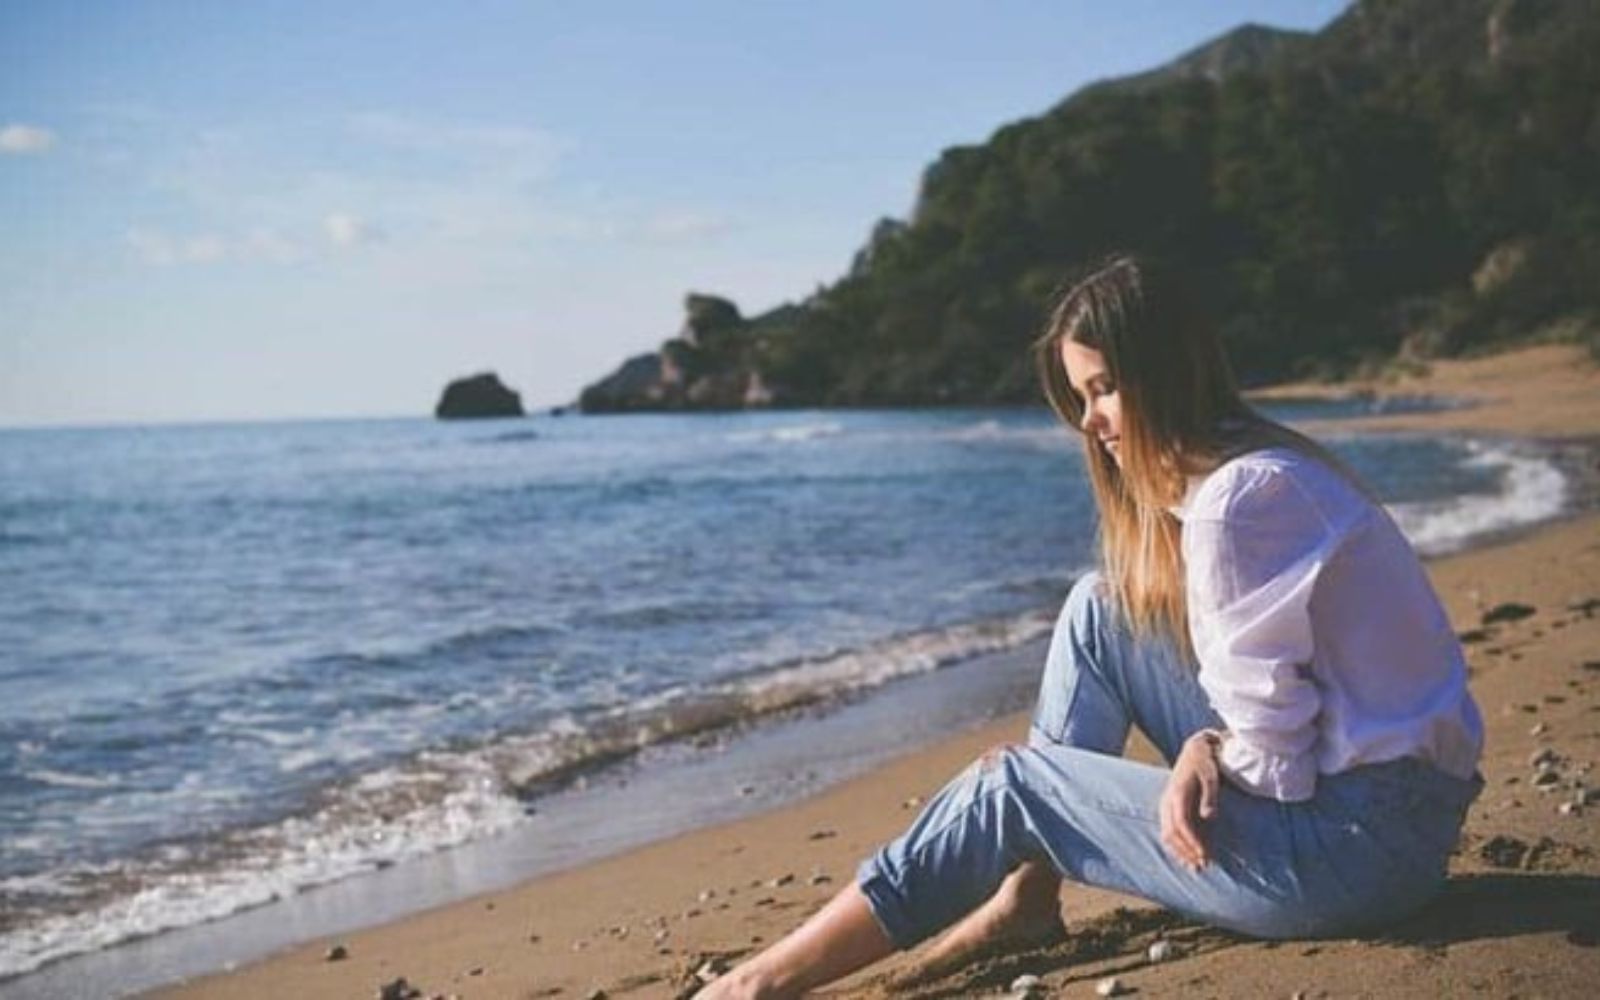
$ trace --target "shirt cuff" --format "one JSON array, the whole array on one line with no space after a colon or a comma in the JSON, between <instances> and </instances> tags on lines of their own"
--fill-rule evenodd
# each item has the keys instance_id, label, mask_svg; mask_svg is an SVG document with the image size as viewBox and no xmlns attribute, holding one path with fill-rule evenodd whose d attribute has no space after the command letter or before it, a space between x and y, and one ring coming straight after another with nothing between
<instances>
[{"instance_id":1,"label":"shirt cuff","mask_svg":"<svg viewBox=\"0 0 1600 1000\"><path fill-rule=\"evenodd\" d=\"M1251 794L1284 802L1306 801L1314 797L1318 773L1315 758L1309 754L1290 755L1278 754L1255 747L1232 732L1207 729L1199 731L1213 742L1218 770L1236 787Z\"/></svg>"}]
</instances>

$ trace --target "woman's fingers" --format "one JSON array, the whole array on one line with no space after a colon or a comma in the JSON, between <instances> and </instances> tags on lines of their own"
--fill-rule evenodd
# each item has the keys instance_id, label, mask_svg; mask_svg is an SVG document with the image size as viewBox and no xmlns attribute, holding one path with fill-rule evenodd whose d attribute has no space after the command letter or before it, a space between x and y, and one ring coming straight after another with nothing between
<instances>
[{"instance_id":1,"label":"woman's fingers","mask_svg":"<svg viewBox=\"0 0 1600 1000\"><path fill-rule=\"evenodd\" d=\"M1169 785L1159 804L1159 813L1163 844L1179 861L1196 870L1206 862L1204 848L1192 820L1195 786L1188 781L1179 780Z\"/></svg>"},{"instance_id":2,"label":"woman's fingers","mask_svg":"<svg viewBox=\"0 0 1600 1000\"><path fill-rule=\"evenodd\" d=\"M1216 815L1220 782L1219 777L1214 767L1202 769L1198 775L1200 782L1200 792L1199 815L1201 819L1209 820Z\"/></svg>"}]
</instances>

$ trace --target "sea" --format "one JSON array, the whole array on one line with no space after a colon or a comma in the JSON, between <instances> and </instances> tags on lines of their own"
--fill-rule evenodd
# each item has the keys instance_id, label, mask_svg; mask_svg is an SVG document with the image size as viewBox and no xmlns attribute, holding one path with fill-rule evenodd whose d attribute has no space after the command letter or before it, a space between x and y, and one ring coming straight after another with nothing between
<instances>
[{"instance_id":1,"label":"sea","mask_svg":"<svg viewBox=\"0 0 1600 1000\"><path fill-rule=\"evenodd\" d=\"M945 676L1046 637L1069 583L1094 562L1094 517L1076 440L1044 409L753 412L718 415L555 416L459 423L404 419L0 431L0 994L44 980L35 971L370 876L489 843L529 843L588 782L625 772L633 782L765 725L790 733L791 762L847 707L915 680L926 704L943 704L940 729L983 717L985 700ZM1363 433L1357 420L1324 440L1374 486L1417 549L1432 555L1563 513L1570 486L1560 464L1535 443L1457 436ZM1351 401L1277 405L1271 413L1290 422L1361 417L1371 404ZM929 734L909 725L883 736L890 751ZM96 993L153 986L150 977L98 982ZM653 828L633 809L636 839L669 832Z\"/></svg>"}]
</instances>

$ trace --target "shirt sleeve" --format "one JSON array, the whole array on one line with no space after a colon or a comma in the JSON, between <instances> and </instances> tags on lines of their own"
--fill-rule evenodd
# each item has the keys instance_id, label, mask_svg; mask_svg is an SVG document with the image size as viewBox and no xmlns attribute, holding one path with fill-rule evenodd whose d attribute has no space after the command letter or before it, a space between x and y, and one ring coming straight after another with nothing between
<instances>
[{"instance_id":1,"label":"shirt sleeve","mask_svg":"<svg viewBox=\"0 0 1600 1000\"><path fill-rule=\"evenodd\" d=\"M1321 695L1310 673L1314 647L1310 602L1317 579L1337 541L1319 509L1286 469L1269 466L1218 471L1227 477L1184 522L1183 541L1190 629L1200 667L1199 680L1229 731L1217 754L1221 771L1237 786L1253 794L1283 801L1302 801L1313 796L1318 772L1315 751Z\"/></svg>"}]
</instances>

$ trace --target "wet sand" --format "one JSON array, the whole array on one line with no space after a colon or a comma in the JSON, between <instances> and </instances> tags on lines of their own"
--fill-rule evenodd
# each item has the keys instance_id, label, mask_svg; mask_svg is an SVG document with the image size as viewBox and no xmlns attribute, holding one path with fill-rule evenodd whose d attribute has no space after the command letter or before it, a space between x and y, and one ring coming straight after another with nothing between
<instances>
[{"instance_id":1,"label":"wet sand","mask_svg":"<svg viewBox=\"0 0 1600 1000\"><path fill-rule=\"evenodd\" d=\"M1070 885L1061 897L1072 935L1065 944L982 962L898 996L951 997L1000 993L1019 973L1033 973L1055 995L1092 997L1097 980L1114 974L1133 995L1232 996L1590 996L1600 970L1600 523L1589 487L1573 517L1428 566L1463 641L1489 736L1483 771L1488 786L1474 807L1444 895L1422 914L1381 936L1312 942L1258 943L1181 921L1148 904ZM898 759L796 804L687 834L577 868L338 938L312 941L257 963L159 991L163 998L371 997L402 976L423 997L671 997L693 990L695 971L749 954L799 922L851 876L858 859L905 826L917 804L986 747L1022 737L1027 719L1018 713ZM1430 375L1381 384L1280 387L1274 395L1321 395L1352 390L1399 396L1432 395L1477 402L1472 408L1371 417L1361 425L1411 431L1491 432L1561 441L1592 480L1600 450L1600 372L1575 348L1540 347L1492 358L1436 364ZM877 996L910 958L896 958L827 992L843 996ZM1151 965L1145 948L1160 936L1173 942L1175 957ZM1538 778L1532 759L1544 750L1552 778ZM328 960L335 944L347 957Z\"/></svg>"}]
</instances>

